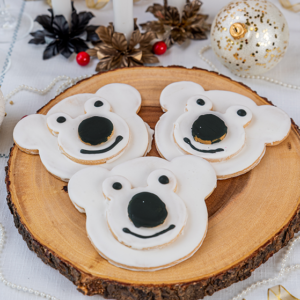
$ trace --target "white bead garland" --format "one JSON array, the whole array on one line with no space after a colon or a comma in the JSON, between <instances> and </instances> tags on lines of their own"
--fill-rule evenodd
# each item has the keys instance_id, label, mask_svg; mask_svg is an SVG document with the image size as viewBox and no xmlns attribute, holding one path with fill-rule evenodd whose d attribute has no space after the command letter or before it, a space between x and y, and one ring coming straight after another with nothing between
<instances>
[{"instance_id":1,"label":"white bead garland","mask_svg":"<svg viewBox=\"0 0 300 300\"><path fill-rule=\"evenodd\" d=\"M285 275L297 269L300 269L300 264L298 264L288 267L286 267L286 263L291 254L292 251L295 245L299 242L300 242L300 235L290 240L290 241L284 257L281 264L281 268L277 276L270 278L266 280L259 281L251 285L235 297L230 300L238 300L242 298L248 293L253 290L258 286L268 284L278 280L279 279Z\"/></svg>"},{"instance_id":2,"label":"white bead garland","mask_svg":"<svg viewBox=\"0 0 300 300\"><path fill-rule=\"evenodd\" d=\"M43 89L39 89L25 85L21 85L19 86L4 97L5 101L7 101L16 94L21 91L27 91L43 95L47 94L55 85L58 82L63 80L67 81L60 85L57 91L56 95L60 94L62 91L78 82L79 81L87 78L91 76L92 75L84 75L74 78L64 75L55 78L47 87Z\"/></svg>"},{"instance_id":3,"label":"white bead garland","mask_svg":"<svg viewBox=\"0 0 300 300\"><path fill-rule=\"evenodd\" d=\"M44 298L54 300L60 300L55 297L51 295L35 290L32 289L24 286L17 285L6 280L3 273L1 269L0 270L0 282L13 289L38 296ZM0 230L1 234L0 239L0 255L2 253L5 241L5 231L3 226L0 222Z\"/></svg>"},{"instance_id":4,"label":"white bead garland","mask_svg":"<svg viewBox=\"0 0 300 300\"><path fill-rule=\"evenodd\" d=\"M220 74L219 70L218 70L214 64L203 56L203 53L212 47L210 46L212 45L208 45L204 46L204 47L200 49L199 53L198 53L200 58L210 66L213 70L214 71Z\"/></svg>"},{"instance_id":5,"label":"white bead garland","mask_svg":"<svg viewBox=\"0 0 300 300\"><path fill-rule=\"evenodd\" d=\"M259 75L256 76L252 75L247 75L233 74L235 75L242 78L251 79L258 79L267 81L271 83L277 84L277 85L292 89L296 89L300 90L300 86L289 84L267 77ZM210 66L213 70L219 74L220 74L219 70L216 67L212 62L203 56L203 53L212 47L210 46L212 45L207 45L200 49L199 53L198 53L200 58Z\"/></svg>"}]
</instances>

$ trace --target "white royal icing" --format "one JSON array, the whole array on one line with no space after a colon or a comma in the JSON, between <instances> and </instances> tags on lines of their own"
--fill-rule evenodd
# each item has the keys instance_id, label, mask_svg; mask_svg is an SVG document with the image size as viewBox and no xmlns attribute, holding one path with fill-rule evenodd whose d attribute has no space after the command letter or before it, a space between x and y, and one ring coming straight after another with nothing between
<instances>
[{"instance_id":1,"label":"white royal icing","mask_svg":"<svg viewBox=\"0 0 300 300\"><path fill-rule=\"evenodd\" d=\"M216 176L214 170L208 162L198 157L185 155L170 161L154 157L137 158L119 165L109 171L99 166L90 167L80 171L73 176L68 185L70 199L80 212L85 212L87 216L86 226L87 234L94 246L103 257L116 266L132 270L141 270L152 271L166 268L179 263L192 256L201 245L206 234L208 217L205 198L210 195L216 186ZM166 205L168 216L163 224L153 228L135 227L129 219L127 210L128 204L133 195L146 191L156 194ZM125 233L121 230L126 227L132 231L141 235L151 235L167 228L170 224L174 224L176 228L158 236L147 239L142 239ZM164 185L157 180L162 175L166 175L169 179L169 183ZM122 183L122 189L116 190L112 188L112 184L116 182Z\"/></svg>"},{"instance_id":2,"label":"white royal icing","mask_svg":"<svg viewBox=\"0 0 300 300\"><path fill-rule=\"evenodd\" d=\"M58 113L51 115L47 119L47 125L54 135L58 135L58 144L67 155L71 159L80 163L80 161L91 161L104 160L105 163L109 158L114 157L122 152L123 152L129 141L130 136L130 132L126 122L120 117L117 114L110 112L110 105L105 99L98 97L94 97L85 102L84 106L85 114L73 119L68 115L64 113ZM97 116L105 118L111 121L113 125L113 133L108 141L99 145L95 146L85 144L78 138L78 128L81 122L95 116ZM92 154L82 154L81 149L92 151L102 150L110 147L115 141L118 136L122 136L122 140L112 149L104 153ZM59 117L63 117L67 120L62 123L56 122ZM95 107L94 103L100 101L104 104L100 107Z\"/></svg>"},{"instance_id":3,"label":"white royal icing","mask_svg":"<svg viewBox=\"0 0 300 300\"><path fill-rule=\"evenodd\" d=\"M184 202L175 192L177 185L176 178L173 173L165 169L159 169L152 172L147 179L148 186L146 188L142 187L134 188L132 190L131 184L127 179L121 176L113 176L106 179L102 185L104 196L110 199L107 211L107 221L110 229L118 240L126 245L135 249L148 249L162 246L175 240L181 232L186 222L187 214ZM127 211L130 199L136 194L147 192L158 196L164 203L169 214L163 224L152 228L141 227L137 228L129 218ZM167 228L175 224L175 228L165 233L154 238L143 239L124 232L122 228L128 228L130 231L143 236L151 236ZM161 184L158 180L161 175L167 176L170 181L168 184ZM115 182L122 183L122 190L116 190L112 187Z\"/></svg>"},{"instance_id":4,"label":"white royal icing","mask_svg":"<svg viewBox=\"0 0 300 300\"><path fill-rule=\"evenodd\" d=\"M224 160L237 154L243 146L245 142L245 133L244 126L252 120L252 112L246 106L232 106L228 108L224 114L210 111L213 106L211 101L206 97L196 95L193 96L187 101L186 112L181 115L175 122L174 127L174 138L178 146L189 154L199 156L208 160L209 161L217 161ZM200 116L205 114L209 114L214 115L223 120L228 128L226 137L220 142L213 144L202 144L195 141L192 135L191 127L192 123ZM194 147L205 151L220 148L225 151L214 153L205 153L192 149L184 140L184 138L189 138ZM240 109L246 110L247 115L243 117L238 116L236 112ZM196 101L200 98L205 101L205 105L199 106Z\"/></svg>"},{"instance_id":5,"label":"white royal icing","mask_svg":"<svg viewBox=\"0 0 300 300\"><path fill-rule=\"evenodd\" d=\"M152 137L153 132L137 114L141 105L141 97L138 91L129 85L115 83L117 84L109 84L101 88L94 94L78 94L67 98L61 101L50 109L46 116L38 114L28 116L19 121L14 130L13 136L17 145L26 150L38 150L42 162L48 171L62 180L67 181L78 171L87 167L87 165L75 162L67 157L61 152L60 147L70 156L75 159L90 160L99 160L104 159L107 163L101 164L103 168L111 169L116 165L131 159L143 156L147 154ZM106 142L97 146L91 146L81 142L78 136L77 126L79 122L91 114L104 115L111 119L114 124L114 131L112 137ZM114 142L117 135L123 134L123 139L116 147L104 154L91 154L85 155L80 153L80 149L100 149L108 147ZM55 121L59 116L63 116L68 120L60 125ZM94 100L100 100L105 104L100 107L93 107ZM52 134L58 134L58 137Z\"/></svg>"},{"instance_id":6,"label":"white royal icing","mask_svg":"<svg viewBox=\"0 0 300 300\"><path fill-rule=\"evenodd\" d=\"M216 90L206 91L198 84L191 82L184 81L168 85L161 93L160 102L162 108L165 112L156 125L155 132L155 140L158 150L163 157L169 160L188 153L199 156L211 161L219 179L229 178L248 171L257 165L264 154L266 146L281 141L288 135L291 125L291 121L287 114L276 107L268 105L258 106L250 99L237 93ZM200 115L205 113L213 114L223 119L228 128L227 136L218 143L210 145L199 143L194 140L191 133L192 124ZM182 139L187 136L195 147L201 149L208 149L224 148L225 151L212 154L210 153L201 153L193 149L186 143ZM202 108L194 102L201 97L207 104ZM238 116L235 112L240 109L246 110L247 115L243 117Z\"/></svg>"}]
</instances>

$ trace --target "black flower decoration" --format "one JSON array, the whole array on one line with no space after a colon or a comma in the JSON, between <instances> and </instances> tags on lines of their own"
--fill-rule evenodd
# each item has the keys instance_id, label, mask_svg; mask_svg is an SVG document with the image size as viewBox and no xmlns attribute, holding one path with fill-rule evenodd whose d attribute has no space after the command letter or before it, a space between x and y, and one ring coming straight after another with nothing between
<instances>
[{"instance_id":1,"label":"black flower decoration","mask_svg":"<svg viewBox=\"0 0 300 300\"><path fill-rule=\"evenodd\" d=\"M99 26L87 26L89 22L94 16L91 12L83 12L77 13L77 12L72 3L72 7L71 30L68 23L63 15L54 16L52 9L48 9L52 16L46 15L41 15L36 17L35 21L39 23L43 28L43 30L39 30L35 32L30 33L34 38L29 41L30 44L44 44L50 40L43 54L43 60L48 59L60 53L65 57L69 58L73 52L78 53L82 51L85 51L89 48L84 40L79 36L86 32L87 36L86 41L99 42L98 40L94 40L96 36L95 31Z\"/></svg>"}]
</instances>

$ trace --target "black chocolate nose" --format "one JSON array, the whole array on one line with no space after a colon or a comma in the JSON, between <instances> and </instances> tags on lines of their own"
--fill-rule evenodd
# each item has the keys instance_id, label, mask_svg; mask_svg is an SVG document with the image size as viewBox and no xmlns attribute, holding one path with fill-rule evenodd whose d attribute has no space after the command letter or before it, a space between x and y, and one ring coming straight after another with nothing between
<instances>
[{"instance_id":1,"label":"black chocolate nose","mask_svg":"<svg viewBox=\"0 0 300 300\"><path fill-rule=\"evenodd\" d=\"M137 227L145 227L150 228L155 227L163 223L166 218L168 214L166 207L163 201L156 195L152 193L146 192L142 192L133 196L129 203L128 208L128 213L129 217L133 223Z\"/></svg>"},{"instance_id":2,"label":"black chocolate nose","mask_svg":"<svg viewBox=\"0 0 300 300\"><path fill-rule=\"evenodd\" d=\"M78 128L78 133L81 140L85 143L91 145L98 145L107 141L110 136L112 135L113 131L113 126L112 122L108 119L103 117L95 116L90 118L83 120L80 124Z\"/></svg>"},{"instance_id":3,"label":"black chocolate nose","mask_svg":"<svg viewBox=\"0 0 300 300\"><path fill-rule=\"evenodd\" d=\"M192 134L195 140L196 141L205 144L211 144L219 142L226 136L227 132L227 127L222 119L221 119L215 115L211 114L204 114L206 115L202 115L193 123L192 128Z\"/></svg>"}]
</instances>

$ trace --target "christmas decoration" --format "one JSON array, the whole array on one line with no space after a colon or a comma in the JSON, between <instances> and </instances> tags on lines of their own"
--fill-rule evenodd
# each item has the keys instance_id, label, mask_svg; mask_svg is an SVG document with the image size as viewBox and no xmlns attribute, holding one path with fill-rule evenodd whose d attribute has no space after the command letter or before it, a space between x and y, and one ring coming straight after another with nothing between
<instances>
[{"instance_id":1,"label":"christmas decoration","mask_svg":"<svg viewBox=\"0 0 300 300\"><path fill-rule=\"evenodd\" d=\"M292 3L288 0L279 0L280 3L284 8L289 10L293 12L299 12L300 10L300 3L290 4Z\"/></svg>"},{"instance_id":2,"label":"christmas decoration","mask_svg":"<svg viewBox=\"0 0 300 300\"><path fill-rule=\"evenodd\" d=\"M30 33L34 38L29 41L30 44L48 44L43 54L43 60L48 59L60 53L65 57L69 58L73 52L78 53L82 51L85 51L89 48L84 40L79 36L85 32L87 32L87 37L86 41L90 41L95 42L99 41L95 36L94 31L99 26L87 26L89 22L94 16L91 12L83 12L77 13L77 12L72 3L72 11L71 28L63 15L54 16L52 9L49 9L51 16L47 15L40 15L34 20L37 22L43 27L43 30L39 30L35 32Z\"/></svg>"},{"instance_id":3,"label":"christmas decoration","mask_svg":"<svg viewBox=\"0 0 300 300\"><path fill-rule=\"evenodd\" d=\"M84 52L79 52L76 57L76 59L77 63L81 66L85 66L89 64L88 63L90 62L90 57L88 53Z\"/></svg>"},{"instance_id":4,"label":"christmas decoration","mask_svg":"<svg viewBox=\"0 0 300 300\"><path fill-rule=\"evenodd\" d=\"M86 51L91 57L97 57L100 61L97 65L96 70L97 72L111 70L120 67L127 67L157 63L159 62L158 58L151 52L152 46L150 42L155 39L155 34L152 32L147 32L143 34L137 29L133 32L129 42L126 41L125 35L114 31L113 24L111 24L107 27L101 25L96 31L99 37L102 42L96 44L94 48Z\"/></svg>"},{"instance_id":5,"label":"christmas decoration","mask_svg":"<svg viewBox=\"0 0 300 300\"><path fill-rule=\"evenodd\" d=\"M283 15L275 5L265 0L247 0L249 1L232 2L218 13L212 25L211 32L211 40L212 48L220 62L236 75L259 75L273 68L283 57L287 49L289 40L289 31L287 23Z\"/></svg>"},{"instance_id":6,"label":"christmas decoration","mask_svg":"<svg viewBox=\"0 0 300 300\"><path fill-rule=\"evenodd\" d=\"M154 44L152 49L153 53L157 55L161 55L165 53L167 49L167 45L163 41L159 41Z\"/></svg>"},{"instance_id":7,"label":"christmas decoration","mask_svg":"<svg viewBox=\"0 0 300 300\"><path fill-rule=\"evenodd\" d=\"M164 5L154 4L145 11L152 13L158 20L156 21L151 21L139 25L147 32L152 31L156 33L158 37L164 41L168 48L176 43L180 45L187 39L198 40L202 40L207 39L206 32L210 30L210 24L206 23L208 15L203 15L198 13L201 7L202 3L200 0L187 1L181 16L176 7L167 6L167 0L164 0Z\"/></svg>"}]
</instances>

